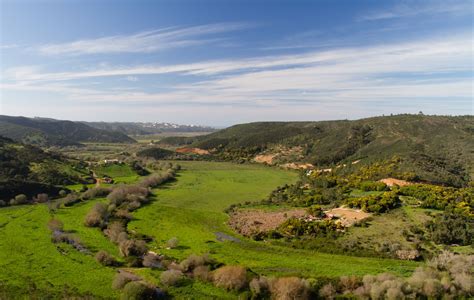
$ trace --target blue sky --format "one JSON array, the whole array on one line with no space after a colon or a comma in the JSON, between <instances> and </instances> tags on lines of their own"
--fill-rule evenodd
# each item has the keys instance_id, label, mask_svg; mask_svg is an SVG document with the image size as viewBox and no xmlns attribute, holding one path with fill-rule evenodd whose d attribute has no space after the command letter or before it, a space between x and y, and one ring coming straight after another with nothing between
<instances>
[{"instance_id":1,"label":"blue sky","mask_svg":"<svg viewBox=\"0 0 474 300\"><path fill-rule=\"evenodd\" d=\"M181 1L0 1L1 36L0 43L0 114L51 117L61 119L119 121L159 121L220 126L253 121L351 119L392 113L459 114L473 114L473 1Z\"/></svg>"}]
</instances>

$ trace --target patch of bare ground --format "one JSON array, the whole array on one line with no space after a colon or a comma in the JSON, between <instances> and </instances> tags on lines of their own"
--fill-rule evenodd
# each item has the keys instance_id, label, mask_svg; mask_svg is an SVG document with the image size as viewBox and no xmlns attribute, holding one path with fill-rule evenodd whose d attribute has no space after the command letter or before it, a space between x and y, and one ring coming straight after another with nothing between
<instances>
[{"instance_id":1,"label":"patch of bare ground","mask_svg":"<svg viewBox=\"0 0 474 300\"><path fill-rule=\"evenodd\" d=\"M187 154L191 154L206 155L211 153L207 150L198 148L191 148L186 147L182 148L179 148L175 150L178 153Z\"/></svg>"},{"instance_id":2,"label":"patch of bare ground","mask_svg":"<svg viewBox=\"0 0 474 300\"><path fill-rule=\"evenodd\" d=\"M300 218L306 216L306 211L303 209L296 209L280 211L267 211L254 209L256 210L242 210L236 211L230 216L229 225L237 232L245 236L250 236L253 234L261 232L268 232L275 229L289 218L294 217Z\"/></svg>"},{"instance_id":3,"label":"patch of bare ground","mask_svg":"<svg viewBox=\"0 0 474 300\"><path fill-rule=\"evenodd\" d=\"M254 161L258 163L262 163L271 164L273 163L273 159L278 155L275 154L263 154L255 156Z\"/></svg>"},{"instance_id":4,"label":"patch of bare ground","mask_svg":"<svg viewBox=\"0 0 474 300\"><path fill-rule=\"evenodd\" d=\"M385 183L388 186L390 187L395 186L401 186L399 187L410 185L414 183L408 181L392 178L385 178L378 181Z\"/></svg>"},{"instance_id":5,"label":"patch of bare ground","mask_svg":"<svg viewBox=\"0 0 474 300\"><path fill-rule=\"evenodd\" d=\"M339 219L341 223L344 227L349 227L360 221L365 219L371 216L371 214L358 210L348 208L338 207L340 208L335 208L325 212L328 217L335 217Z\"/></svg>"},{"instance_id":6,"label":"patch of bare ground","mask_svg":"<svg viewBox=\"0 0 474 300\"><path fill-rule=\"evenodd\" d=\"M310 169L314 168L314 165L307 163L288 163L281 165L281 166L287 169L302 169L307 170L305 169Z\"/></svg>"}]
</instances>

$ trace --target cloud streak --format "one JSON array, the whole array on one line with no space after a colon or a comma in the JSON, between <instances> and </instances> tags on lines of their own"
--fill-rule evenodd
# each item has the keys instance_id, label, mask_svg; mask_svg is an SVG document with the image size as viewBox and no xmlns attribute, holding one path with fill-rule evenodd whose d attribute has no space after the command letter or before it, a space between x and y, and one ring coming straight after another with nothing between
<instances>
[{"instance_id":1,"label":"cloud streak","mask_svg":"<svg viewBox=\"0 0 474 300\"><path fill-rule=\"evenodd\" d=\"M358 21L372 21L392 19L414 17L425 15L434 15L445 14L456 15L472 13L472 3L469 1L443 1L441 2L427 1L420 4L411 3L413 4L405 3L401 3L389 9L370 12L357 18Z\"/></svg>"},{"instance_id":2,"label":"cloud streak","mask_svg":"<svg viewBox=\"0 0 474 300\"><path fill-rule=\"evenodd\" d=\"M470 47L472 40L470 34L461 33L446 39L427 39L411 42L307 52L302 54L257 57L242 59L232 59L163 66L151 65L105 68L75 72L42 73L37 67L26 67L7 70L4 77L7 81L0 88L4 90L52 92L61 94L72 102L91 103L169 106L180 107L184 105L268 108L283 107L327 107L353 110L359 105L392 105L403 102L407 105L415 99L427 105L436 103L437 99L444 99L449 107L449 101L458 101L464 106L472 100L472 80L470 76L472 68ZM119 77L164 75L176 77L187 76L191 83L171 84L163 91L153 91L151 87L136 86L132 89L116 89L90 85L86 88L72 84L79 80Z\"/></svg>"},{"instance_id":3,"label":"cloud streak","mask_svg":"<svg viewBox=\"0 0 474 300\"><path fill-rule=\"evenodd\" d=\"M96 54L131 53L148 53L176 48L213 43L220 40L217 36L222 33L241 30L249 28L255 25L245 23L219 23L188 27L171 27L155 30L145 31L130 35L120 35L110 36L93 39L86 39L65 43L49 44L40 46L36 49L42 54L47 55L71 55L75 56L79 55Z\"/></svg>"}]
</instances>

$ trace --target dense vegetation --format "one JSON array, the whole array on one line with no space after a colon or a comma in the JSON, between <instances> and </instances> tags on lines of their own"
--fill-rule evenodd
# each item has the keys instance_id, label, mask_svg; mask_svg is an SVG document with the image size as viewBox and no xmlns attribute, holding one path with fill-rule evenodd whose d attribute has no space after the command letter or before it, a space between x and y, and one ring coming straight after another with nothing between
<instances>
[{"instance_id":1,"label":"dense vegetation","mask_svg":"<svg viewBox=\"0 0 474 300\"><path fill-rule=\"evenodd\" d=\"M91 179L89 172L85 169L85 165L79 162L66 159L60 155L46 152L35 146L20 144L6 138L0 137L0 200L8 202L10 199L19 194L24 194L30 198L34 196L38 193L47 193L51 195L57 195L60 189L58 186L77 183L86 183Z\"/></svg>"},{"instance_id":2,"label":"dense vegetation","mask_svg":"<svg viewBox=\"0 0 474 300\"><path fill-rule=\"evenodd\" d=\"M123 143L134 143L135 141L121 132L108 131L94 128L79 122L66 121L50 119L4 116L0 116L0 136L4 136L23 143L43 146L60 145L58 146L78 145L82 142L100 142Z\"/></svg>"},{"instance_id":3,"label":"dense vegetation","mask_svg":"<svg viewBox=\"0 0 474 300\"><path fill-rule=\"evenodd\" d=\"M213 149L217 158L236 161L250 161L258 154L278 154L275 163L280 163L300 161L323 167L349 163L362 159L361 163L350 167L359 168L365 164L398 156L401 162L398 167L401 172L415 174L419 180L458 186L466 185L474 172L474 117L470 116L451 117L415 115L399 115L364 119L353 121L293 122L265 122L236 125L209 135L187 138L166 138L161 141L162 144L180 145L189 145L205 149ZM282 146L287 149L286 154L281 151Z\"/></svg>"}]
</instances>

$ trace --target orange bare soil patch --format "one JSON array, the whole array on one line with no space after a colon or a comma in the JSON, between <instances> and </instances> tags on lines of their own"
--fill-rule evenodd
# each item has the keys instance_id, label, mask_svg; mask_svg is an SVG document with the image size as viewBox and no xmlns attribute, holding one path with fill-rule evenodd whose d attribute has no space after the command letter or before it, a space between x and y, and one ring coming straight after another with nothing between
<instances>
[{"instance_id":1,"label":"orange bare soil patch","mask_svg":"<svg viewBox=\"0 0 474 300\"><path fill-rule=\"evenodd\" d=\"M276 154L266 154L264 155L259 155L255 156L254 161L259 163L263 163L272 164L273 162L273 160L276 156Z\"/></svg>"},{"instance_id":2,"label":"orange bare soil patch","mask_svg":"<svg viewBox=\"0 0 474 300\"><path fill-rule=\"evenodd\" d=\"M235 231L245 236L249 236L255 233L263 232L267 232L275 229L289 218L294 217L303 217L306 213L304 209L293 209L295 210L275 211L251 210L242 210L234 212L230 217L229 224Z\"/></svg>"},{"instance_id":3,"label":"orange bare soil patch","mask_svg":"<svg viewBox=\"0 0 474 300\"><path fill-rule=\"evenodd\" d=\"M335 208L325 212L327 216L331 217L332 216L336 217L340 219L341 223L344 227L348 227L353 225L358 222L371 216L371 214L358 210L348 208L344 208L340 207L341 208Z\"/></svg>"},{"instance_id":4,"label":"orange bare soil patch","mask_svg":"<svg viewBox=\"0 0 474 300\"><path fill-rule=\"evenodd\" d=\"M314 165L307 163L306 164L302 163L287 163L282 165L282 167L289 169L302 169L307 170L305 169L310 169L314 168Z\"/></svg>"},{"instance_id":5,"label":"orange bare soil patch","mask_svg":"<svg viewBox=\"0 0 474 300\"><path fill-rule=\"evenodd\" d=\"M207 150L198 148L188 148L184 147L186 148L179 148L175 150L177 153L181 153L185 154L189 153L201 155L206 155L211 153Z\"/></svg>"},{"instance_id":6,"label":"orange bare soil patch","mask_svg":"<svg viewBox=\"0 0 474 300\"><path fill-rule=\"evenodd\" d=\"M385 178L378 181L385 183L387 186L391 187L396 185L401 187L413 184L413 183L403 180L392 178Z\"/></svg>"}]
</instances>

